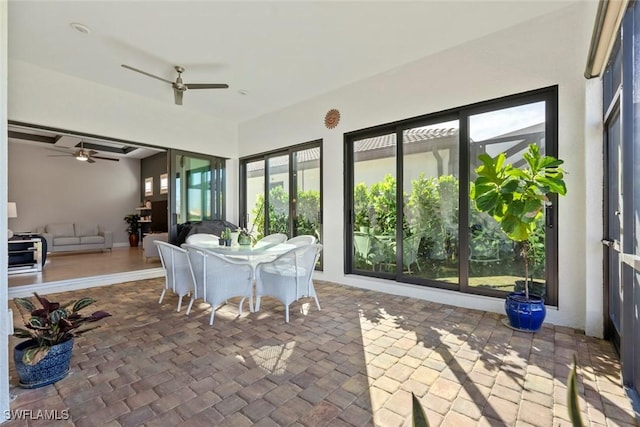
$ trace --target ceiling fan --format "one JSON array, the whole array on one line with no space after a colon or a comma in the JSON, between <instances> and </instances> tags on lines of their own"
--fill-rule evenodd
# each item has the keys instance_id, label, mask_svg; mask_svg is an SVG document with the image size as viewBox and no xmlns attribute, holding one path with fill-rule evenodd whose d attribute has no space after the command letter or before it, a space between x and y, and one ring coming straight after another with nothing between
<instances>
[{"instance_id":1,"label":"ceiling fan","mask_svg":"<svg viewBox=\"0 0 640 427\"><path fill-rule=\"evenodd\" d=\"M125 64L121 64L122 67L162 81L171 84L173 88L175 104L178 105L183 105L183 94L188 89L224 89L229 87L228 84L208 83L184 83L182 80L181 75L185 70L185 68L181 66L176 66L174 67L178 74L175 82L163 78L135 68Z\"/></svg>"},{"instance_id":2,"label":"ceiling fan","mask_svg":"<svg viewBox=\"0 0 640 427\"><path fill-rule=\"evenodd\" d=\"M80 143L80 148L79 148L72 152L65 150L58 150L54 149L54 151L63 151L67 154L61 155L53 155L48 157L71 156L80 161L85 161L88 163L96 163L95 159L115 161L119 161L119 159L107 157L95 156L98 152L94 150L84 149L83 144L83 140Z\"/></svg>"}]
</instances>

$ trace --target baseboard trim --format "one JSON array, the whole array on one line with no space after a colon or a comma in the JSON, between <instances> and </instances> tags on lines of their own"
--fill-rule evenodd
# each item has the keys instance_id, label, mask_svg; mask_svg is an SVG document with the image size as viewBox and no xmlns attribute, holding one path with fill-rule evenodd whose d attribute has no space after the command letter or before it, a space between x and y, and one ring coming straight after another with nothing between
<instances>
[{"instance_id":1,"label":"baseboard trim","mask_svg":"<svg viewBox=\"0 0 640 427\"><path fill-rule=\"evenodd\" d=\"M44 295L54 293L84 289L115 284L132 281L156 278L165 276L162 268L152 268L141 270L104 275L51 282L8 288L8 295L9 299L17 297L25 297L32 296L34 292Z\"/></svg>"}]
</instances>

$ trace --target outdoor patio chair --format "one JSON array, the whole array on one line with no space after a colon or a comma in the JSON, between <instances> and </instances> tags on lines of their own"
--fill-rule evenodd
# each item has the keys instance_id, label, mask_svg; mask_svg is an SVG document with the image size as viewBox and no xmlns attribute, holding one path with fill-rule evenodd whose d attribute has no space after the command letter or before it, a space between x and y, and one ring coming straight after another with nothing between
<instances>
[{"instance_id":1,"label":"outdoor patio chair","mask_svg":"<svg viewBox=\"0 0 640 427\"><path fill-rule=\"evenodd\" d=\"M289 237L285 234L281 233L276 233L265 236L256 243L258 245L262 243L284 243L288 238Z\"/></svg>"},{"instance_id":2,"label":"outdoor patio chair","mask_svg":"<svg viewBox=\"0 0 640 427\"><path fill-rule=\"evenodd\" d=\"M209 325L213 325L215 312L217 308L231 298L236 297L242 297L238 310L241 316L243 302L248 297L250 311L254 312L252 299L253 291L253 268L247 261L239 262L222 255L200 248L184 244L193 274L193 279L197 285L190 305L196 299L201 297L212 306Z\"/></svg>"},{"instance_id":3,"label":"outdoor patio chair","mask_svg":"<svg viewBox=\"0 0 640 427\"><path fill-rule=\"evenodd\" d=\"M417 234L412 235L404 238L403 243L403 263L407 273L412 273L411 266L415 264L418 271L422 271L419 262L418 252L421 239L421 235Z\"/></svg>"},{"instance_id":4,"label":"outdoor patio chair","mask_svg":"<svg viewBox=\"0 0 640 427\"><path fill-rule=\"evenodd\" d=\"M388 240L382 241L380 237L368 234L367 233L355 232L354 235L354 246L356 256L364 261L367 265L371 266L372 271L375 271L377 265L382 269L384 265L388 266L391 265L395 260L393 253L395 245L395 242Z\"/></svg>"},{"instance_id":5,"label":"outdoor patio chair","mask_svg":"<svg viewBox=\"0 0 640 427\"><path fill-rule=\"evenodd\" d=\"M259 311L262 296L271 296L282 302L285 306L285 322L289 323L289 304L303 297L313 297L319 310L321 309L312 280L314 269L322 248L319 243L293 248L278 256L272 261L258 264L256 270L256 311Z\"/></svg>"},{"instance_id":6,"label":"outdoor patio chair","mask_svg":"<svg viewBox=\"0 0 640 427\"><path fill-rule=\"evenodd\" d=\"M297 246L297 247L316 243L317 240L315 236L309 235L300 235L289 239L284 243L291 244Z\"/></svg>"},{"instance_id":7,"label":"outdoor patio chair","mask_svg":"<svg viewBox=\"0 0 640 427\"><path fill-rule=\"evenodd\" d=\"M190 235L186 238L186 244L193 245L218 245L219 237L213 234L197 233Z\"/></svg>"},{"instance_id":8,"label":"outdoor patio chair","mask_svg":"<svg viewBox=\"0 0 640 427\"><path fill-rule=\"evenodd\" d=\"M193 291L195 287L188 260L186 250L163 241L157 240L153 243L157 245L161 263L165 273L165 286L159 300L160 305L168 288L179 296L177 308L178 313L181 309L182 297Z\"/></svg>"}]
</instances>

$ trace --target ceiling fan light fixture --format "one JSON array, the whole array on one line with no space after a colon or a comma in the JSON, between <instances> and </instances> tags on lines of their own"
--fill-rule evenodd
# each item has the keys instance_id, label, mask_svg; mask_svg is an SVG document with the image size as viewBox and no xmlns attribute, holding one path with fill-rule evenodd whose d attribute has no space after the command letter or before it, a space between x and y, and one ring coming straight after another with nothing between
<instances>
[{"instance_id":1,"label":"ceiling fan light fixture","mask_svg":"<svg viewBox=\"0 0 640 427\"><path fill-rule=\"evenodd\" d=\"M86 152L83 151L85 150L82 150L78 152L78 153L75 157L77 160L82 161L88 161L89 159L89 157Z\"/></svg>"}]
</instances>

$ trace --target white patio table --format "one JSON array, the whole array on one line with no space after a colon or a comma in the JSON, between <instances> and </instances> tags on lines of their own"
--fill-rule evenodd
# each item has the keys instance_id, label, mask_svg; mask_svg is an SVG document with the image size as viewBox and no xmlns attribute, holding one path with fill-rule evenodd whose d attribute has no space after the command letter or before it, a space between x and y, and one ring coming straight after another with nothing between
<instances>
[{"instance_id":1,"label":"white patio table","mask_svg":"<svg viewBox=\"0 0 640 427\"><path fill-rule=\"evenodd\" d=\"M252 267L254 281L257 265L261 262L266 262L271 260L278 255L296 247L295 245L286 243L264 242L253 246L247 245L242 245L222 246L217 243L214 244L200 243L190 245L232 258L235 262L242 262L244 261Z\"/></svg>"}]
</instances>

